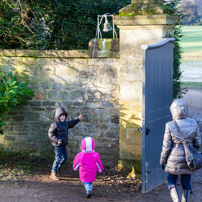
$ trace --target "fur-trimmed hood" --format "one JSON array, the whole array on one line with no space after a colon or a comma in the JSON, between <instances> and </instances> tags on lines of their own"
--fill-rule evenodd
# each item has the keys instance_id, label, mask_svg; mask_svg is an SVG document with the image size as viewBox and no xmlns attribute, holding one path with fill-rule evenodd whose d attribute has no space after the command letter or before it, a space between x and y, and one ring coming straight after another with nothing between
<instances>
[{"instance_id":1,"label":"fur-trimmed hood","mask_svg":"<svg viewBox=\"0 0 202 202\"><path fill-rule=\"evenodd\" d=\"M55 111L55 120L58 124L60 121L59 122L59 117L61 114L65 114L66 118L67 118L68 115L66 111L64 111L66 110L60 107L58 107Z\"/></svg>"}]
</instances>

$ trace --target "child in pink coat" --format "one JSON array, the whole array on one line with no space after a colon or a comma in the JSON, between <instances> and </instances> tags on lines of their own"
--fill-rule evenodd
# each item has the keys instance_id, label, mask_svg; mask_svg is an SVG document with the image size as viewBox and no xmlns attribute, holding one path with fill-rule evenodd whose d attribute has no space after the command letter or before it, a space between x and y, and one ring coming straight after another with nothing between
<instances>
[{"instance_id":1,"label":"child in pink coat","mask_svg":"<svg viewBox=\"0 0 202 202\"><path fill-rule=\"evenodd\" d=\"M87 137L83 139L81 143L82 151L79 153L77 155L74 160L73 164L73 168L75 171L79 169L80 180L84 183L85 188L86 192L86 197L89 198L91 197L92 191L92 182L95 181L97 172L101 173L103 170L103 168L101 160L98 153L94 151L94 142L93 138L89 137Z\"/></svg>"}]
</instances>

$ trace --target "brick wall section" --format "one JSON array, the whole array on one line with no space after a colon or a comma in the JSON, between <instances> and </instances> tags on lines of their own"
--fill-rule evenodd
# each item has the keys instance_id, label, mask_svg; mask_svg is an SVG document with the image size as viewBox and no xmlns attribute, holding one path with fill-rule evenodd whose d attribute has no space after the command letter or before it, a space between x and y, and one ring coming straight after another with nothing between
<instances>
[{"instance_id":1,"label":"brick wall section","mask_svg":"<svg viewBox=\"0 0 202 202\"><path fill-rule=\"evenodd\" d=\"M12 71L15 75L20 77L22 81L28 81L30 86L35 92L35 97L19 110L11 112L7 118L7 125L4 135L0 136L0 146L12 150L38 154L44 156L53 156L53 150L48 137L47 132L50 125L54 120L53 115L55 109L59 106L65 108L69 115L67 120L71 120L79 115L82 110L84 113L84 119L73 128L69 130L69 136L68 155L74 157L79 151L80 143L83 138L87 136L94 137L96 144L96 151L100 153L102 159L105 167L116 167L119 156L119 82L117 76L119 69L119 59L118 52L109 51L109 56L104 58L95 56L92 61L90 52L86 51L47 51L25 50L0 50L0 72L7 72ZM83 105L91 63L92 63L92 71L87 99L84 108ZM28 75L29 77L22 78L23 75Z\"/></svg>"}]
</instances>

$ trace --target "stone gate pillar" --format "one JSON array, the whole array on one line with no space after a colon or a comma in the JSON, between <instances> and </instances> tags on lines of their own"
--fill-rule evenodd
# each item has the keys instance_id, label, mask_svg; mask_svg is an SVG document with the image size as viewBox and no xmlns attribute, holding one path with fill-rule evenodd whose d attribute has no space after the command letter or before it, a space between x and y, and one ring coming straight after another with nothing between
<instances>
[{"instance_id":1,"label":"stone gate pillar","mask_svg":"<svg viewBox=\"0 0 202 202\"><path fill-rule=\"evenodd\" d=\"M128 173L132 171L132 175L139 178L141 171L142 147L142 136L141 132L137 132L137 129L142 127L142 54L141 45L146 44L151 44L156 43L163 38L173 37L173 29L177 23L178 25L179 17L174 15L163 14L164 12L161 8L155 5L152 1L136 0L131 0L131 4L119 11L119 15L114 17L114 21L120 30L120 56L121 66L119 74L120 82L120 142L119 146L120 152L119 157L120 159L119 164L119 168Z\"/></svg>"}]
</instances>

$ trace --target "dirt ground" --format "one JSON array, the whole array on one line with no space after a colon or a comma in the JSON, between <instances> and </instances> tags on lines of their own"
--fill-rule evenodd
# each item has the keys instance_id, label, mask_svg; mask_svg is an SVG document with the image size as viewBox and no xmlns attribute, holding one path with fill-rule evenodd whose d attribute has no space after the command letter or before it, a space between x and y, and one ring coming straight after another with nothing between
<instances>
[{"instance_id":1,"label":"dirt ground","mask_svg":"<svg viewBox=\"0 0 202 202\"><path fill-rule=\"evenodd\" d=\"M94 183L93 194L90 199L85 198L85 192L83 184L80 182L78 172L74 172L71 168L65 167L63 170L63 176L60 181L54 181L49 178L50 172L50 168L46 168L37 175L23 177L21 180L14 183L0 181L0 202L57 202L61 201L74 202L83 202L87 201L98 202L116 201L130 202L134 201L143 202L170 202L172 201L169 194L166 183L165 183L144 195L140 192L140 180L131 180L124 178L112 173L106 173L98 175L96 182ZM197 121L202 122L202 108L201 104L202 96L202 90L191 90L182 98L189 104L189 117L195 118ZM192 188L193 192L191 195L191 201L196 202L202 201L202 194L201 190L202 184L202 168L193 174L192 179ZM180 192L182 191L180 187L180 181L178 181Z\"/></svg>"}]
</instances>

